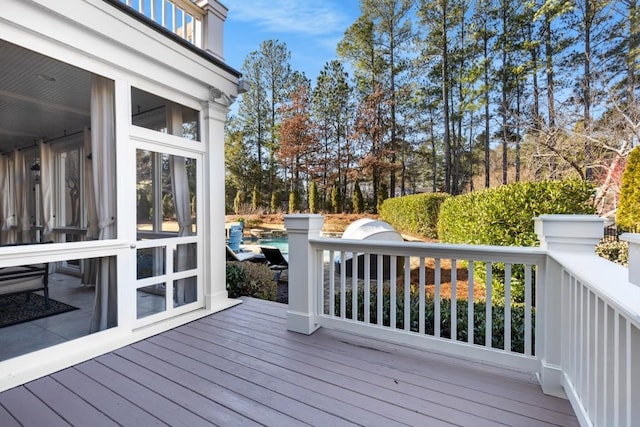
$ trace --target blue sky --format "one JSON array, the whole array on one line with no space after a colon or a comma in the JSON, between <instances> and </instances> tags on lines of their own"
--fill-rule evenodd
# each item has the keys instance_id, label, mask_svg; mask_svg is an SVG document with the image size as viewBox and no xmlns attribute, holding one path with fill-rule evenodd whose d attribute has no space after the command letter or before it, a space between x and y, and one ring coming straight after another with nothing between
<instances>
[{"instance_id":1,"label":"blue sky","mask_svg":"<svg viewBox=\"0 0 640 427\"><path fill-rule=\"evenodd\" d=\"M291 53L291 65L293 70L304 71L315 85L315 79L326 62L336 58L335 50L338 42L343 38L344 32L360 15L359 0L222 0L223 4L229 9L225 29L224 51L225 61L239 71L248 53L259 49L262 40L275 39L285 42Z\"/></svg>"}]
</instances>

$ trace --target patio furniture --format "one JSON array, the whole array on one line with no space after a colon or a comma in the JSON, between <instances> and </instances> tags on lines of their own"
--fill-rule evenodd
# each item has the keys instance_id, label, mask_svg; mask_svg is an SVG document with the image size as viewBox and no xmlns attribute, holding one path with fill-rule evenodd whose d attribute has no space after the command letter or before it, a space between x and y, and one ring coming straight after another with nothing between
<instances>
[{"instance_id":1,"label":"patio furniture","mask_svg":"<svg viewBox=\"0 0 640 427\"><path fill-rule=\"evenodd\" d=\"M263 246L261 250L265 257L267 261L269 267L275 274L274 279L278 282L283 271L288 270L288 262L282 253L279 248Z\"/></svg>"},{"instance_id":2,"label":"patio furniture","mask_svg":"<svg viewBox=\"0 0 640 427\"><path fill-rule=\"evenodd\" d=\"M229 247L231 246L226 245L226 261L234 261L241 262L248 261L252 262L263 263L267 262L266 257L262 254L251 252L235 252Z\"/></svg>"}]
</instances>

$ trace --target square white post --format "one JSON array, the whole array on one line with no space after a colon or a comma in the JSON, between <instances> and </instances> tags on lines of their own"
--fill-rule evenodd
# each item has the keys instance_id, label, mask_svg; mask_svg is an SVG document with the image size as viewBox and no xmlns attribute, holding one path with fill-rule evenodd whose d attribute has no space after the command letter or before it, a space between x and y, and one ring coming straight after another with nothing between
<instances>
[{"instance_id":1,"label":"square white post","mask_svg":"<svg viewBox=\"0 0 640 427\"><path fill-rule=\"evenodd\" d=\"M620 240L628 242L628 268L629 282L637 286L640 286L640 233L625 233L620 236Z\"/></svg>"},{"instance_id":2,"label":"square white post","mask_svg":"<svg viewBox=\"0 0 640 427\"><path fill-rule=\"evenodd\" d=\"M545 394L566 398L562 384L562 368L563 330L567 326L563 324L563 308L567 304L563 300L562 283L563 277L561 265L549 256L544 269L543 285L536 289L537 297L536 309L538 314L536 321L536 353L540 361L539 381ZM541 248L546 249L548 254L558 253L569 254L578 254L585 257L587 263L590 256L596 257L595 248L604 235L604 219L594 215L542 215L535 219L535 231L541 243Z\"/></svg>"},{"instance_id":3,"label":"square white post","mask_svg":"<svg viewBox=\"0 0 640 427\"><path fill-rule=\"evenodd\" d=\"M204 13L203 31L204 35L202 36L203 44L201 47L206 50L219 59L224 61L223 47L224 45L224 23L226 19L228 10L226 7L216 0L199 0L197 4L203 9Z\"/></svg>"},{"instance_id":4,"label":"square white post","mask_svg":"<svg viewBox=\"0 0 640 427\"><path fill-rule=\"evenodd\" d=\"M316 319L317 288L317 267L313 250L309 243L309 238L319 238L325 219L320 215L297 214L299 215L285 215L285 226L287 230L289 249L287 330L309 335L315 331L318 327Z\"/></svg>"}]
</instances>

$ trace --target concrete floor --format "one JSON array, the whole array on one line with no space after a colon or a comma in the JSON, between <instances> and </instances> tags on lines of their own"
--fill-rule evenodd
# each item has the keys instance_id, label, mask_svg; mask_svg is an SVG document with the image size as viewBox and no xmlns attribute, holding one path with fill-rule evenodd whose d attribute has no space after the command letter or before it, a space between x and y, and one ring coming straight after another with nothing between
<instances>
[{"instance_id":1,"label":"concrete floor","mask_svg":"<svg viewBox=\"0 0 640 427\"><path fill-rule=\"evenodd\" d=\"M50 298L79 308L72 311L3 328L0 328L0 361L8 359L84 336L89 334L95 296L94 287L82 285L79 277L60 273L54 273L49 276L49 290ZM164 310L164 296L138 291L138 319Z\"/></svg>"}]
</instances>

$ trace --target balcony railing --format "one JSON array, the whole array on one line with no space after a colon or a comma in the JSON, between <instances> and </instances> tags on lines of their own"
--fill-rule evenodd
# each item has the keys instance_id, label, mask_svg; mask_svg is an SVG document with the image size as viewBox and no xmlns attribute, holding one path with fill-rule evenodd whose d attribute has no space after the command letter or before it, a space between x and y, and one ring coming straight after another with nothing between
<instances>
[{"instance_id":1,"label":"balcony railing","mask_svg":"<svg viewBox=\"0 0 640 427\"><path fill-rule=\"evenodd\" d=\"M640 407L633 404L640 396L640 288L630 282L627 269L600 258L593 251L603 233L603 220L593 216L546 216L536 219L536 228L542 247L528 248L386 242L318 238L324 220L319 215L292 215L285 218L289 239L289 302L287 325L289 330L309 334L321 326L343 330L493 365L537 374L544 393L569 398L582 425L631 426L640 421ZM464 295L457 290L459 286L466 286Z\"/></svg>"},{"instance_id":2,"label":"balcony railing","mask_svg":"<svg viewBox=\"0 0 640 427\"><path fill-rule=\"evenodd\" d=\"M119 0L168 30L198 47L202 47L202 24L204 16L203 10L191 0Z\"/></svg>"}]
</instances>

